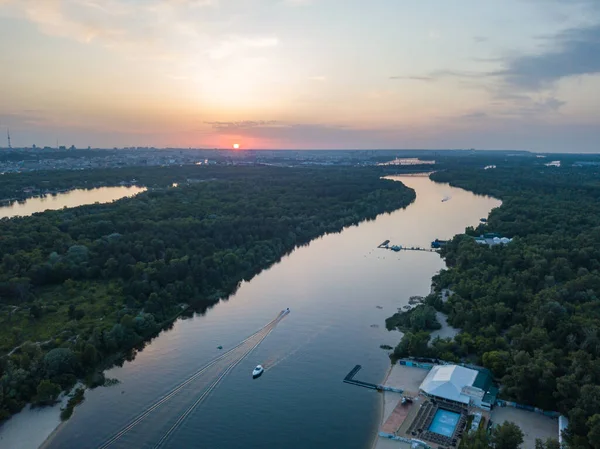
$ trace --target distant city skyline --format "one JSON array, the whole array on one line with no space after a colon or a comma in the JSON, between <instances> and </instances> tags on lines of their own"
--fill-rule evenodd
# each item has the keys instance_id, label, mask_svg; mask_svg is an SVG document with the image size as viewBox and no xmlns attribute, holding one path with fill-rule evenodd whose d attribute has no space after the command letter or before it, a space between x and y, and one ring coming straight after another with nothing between
<instances>
[{"instance_id":1,"label":"distant city skyline","mask_svg":"<svg viewBox=\"0 0 600 449\"><path fill-rule=\"evenodd\" d=\"M201 148L282 149L494 149L545 152L600 152L600 38L600 0L421 1L385 0L141 0L0 0L0 130L6 140L9 128L12 147L54 146L58 139L62 146L82 148L144 147Z\"/></svg>"}]
</instances>

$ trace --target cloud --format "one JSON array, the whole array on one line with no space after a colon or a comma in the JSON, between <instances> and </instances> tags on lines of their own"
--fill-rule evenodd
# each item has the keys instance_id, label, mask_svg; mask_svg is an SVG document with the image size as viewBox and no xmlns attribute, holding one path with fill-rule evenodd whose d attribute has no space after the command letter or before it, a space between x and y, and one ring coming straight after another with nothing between
<instances>
[{"instance_id":1,"label":"cloud","mask_svg":"<svg viewBox=\"0 0 600 449\"><path fill-rule=\"evenodd\" d=\"M424 75L402 75L390 76L389 79L394 80L408 80L419 81L434 82L446 78L457 78L480 79L490 76L490 74L486 72L463 71L449 70L437 70Z\"/></svg>"},{"instance_id":2,"label":"cloud","mask_svg":"<svg viewBox=\"0 0 600 449\"><path fill-rule=\"evenodd\" d=\"M46 34L72 38L81 42L89 43L97 38L109 43L115 43L124 36L125 30L103 19L108 15L112 16L120 14L126 14L127 9L121 3L109 1L104 5L85 0L64 2L56 1L44 1L22 0L18 4L19 11L25 18L34 23Z\"/></svg>"},{"instance_id":3,"label":"cloud","mask_svg":"<svg viewBox=\"0 0 600 449\"><path fill-rule=\"evenodd\" d=\"M282 3L287 5L298 6L306 5L314 3L313 2L313 0L282 0Z\"/></svg>"},{"instance_id":4,"label":"cloud","mask_svg":"<svg viewBox=\"0 0 600 449\"><path fill-rule=\"evenodd\" d=\"M489 39L487 37L483 36L474 36L473 39L474 42L478 43L487 42Z\"/></svg>"},{"instance_id":5,"label":"cloud","mask_svg":"<svg viewBox=\"0 0 600 449\"><path fill-rule=\"evenodd\" d=\"M447 70L436 70L438 71L431 72L430 76L437 79L442 78L447 78L451 77L456 78L465 78L480 79L489 76L489 73L485 72L469 71Z\"/></svg>"},{"instance_id":6,"label":"cloud","mask_svg":"<svg viewBox=\"0 0 600 449\"><path fill-rule=\"evenodd\" d=\"M538 91L552 86L555 82L566 77L588 75L600 73L600 25L576 29L570 29L562 32L553 38L551 47L537 54L520 55L512 57L507 60L503 69L496 71L490 74L498 77L509 87L530 91Z\"/></svg>"},{"instance_id":7,"label":"cloud","mask_svg":"<svg viewBox=\"0 0 600 449\"><path fill-rule=\"evenodd\" d=\"M467 132L459 116L453 121L444 120L434 127L430 123L417 126L413 125L402 125L391 127L372 127L358 128L350 126L331 125L312 123L278 123L277 125L252 127L240 132L240 140L246 137L265 148L284 149L300 149L304 148L323 149L395 149L418 148L434 149L455 148L506 149L527 149L539 151L597 151L597 143L600 138L600 130L597 126L565 123L549 123L532 119L524 120L520 117L506 117L496 118L479 117L480 121L474 127L467 123Z\"/></svg>"},{"instance_id":8,"label":"cloud","mask_svg":"<svg viewBox=\"0 0 600 449\"><path fill-rule=\"evenodd\" d=\"M464 114L460 116L460 118L465 119L478 119L487 118L488 114L484 112L480 111L476 111L478 112L473 112Z\"/></svg>"},{"instance_id":9,"label":"cloud","mask_svg":"<svg viewBox=\"0 0 600 449\"><path fill-rule=\"evenodd\" d=\"M224 28L222 24L202 13L202 9L218 5L219 0L157 0L137 2L129 0L0 0L3 2L2 15L12 18L24 19L35 25L43 34L71 39L86 44L100 45L139 59L168 60L178 59L185 61L198 56L198 48L207 53L212 48L215 52L228 41L219 30ZM243 37L238 37L236 43L246 43Z\"/></svg>"},{"instance_id":10,"label":"cloud","mask_svg":"<svg viewBox=\"0 0 600 449\"><path fill-rule=\"evenodd\" d=\"M503 116L512 116L516 117L533 116L538 117L545 114L558 112L560 108L567 103L552 96L546 96L538 99L528 95L521 95L501 94L496 97L499 101L493 105L500 107L496 114Z\"/></svg>"},{"instance_id":11,"label":"cloud","mask_svg":"<svg viewBox=\"0 0 600 449\"><path fill-rule=\"evenodd\" d=\"M241 50L252 48L257 49L275 47L280 44L278 38L274 37L252 37L232 36L219 43L217 46L208 51L209 56L213 59L220 59L225 58Z\"/></svg>"},{"instance_id":12,"label":"cloud","mask_svg":"<svg viewBox=\"0 0 600 449\"><path fill-rule=\"evenodd\" d=\"M430 76L390 76L389 79L394 80L406 80L425 81L434 81L435 79L434 77Z\"/></svg>"},{"instance_id":13,"label":"cloud","mask_svg":"<svg viewBox=\"0 0 600 449\"><path fill-rule=\"evenodd\" d=\"M261 120L259 121L208 121L204 122L216 129L223 131L232 131L247 130L253 128L277 125L278 122L273 120Z\"/></svg>"},{"instance_id":14,"label":"cloud","mask_svg":"<svg viewBox=\"0 0 600 449\"><path fill-rule=\"evenodd\" d=\"M218 0L170 0L171 3L178 5L183 5L187 6L191 8L195 8L204 7L215 6L218 4Z\"/></svg>"},{"instance_id":15,"label":"cloud","mask_svg":"<svg viewBox=\"0 0 600 449\"><path fill-rule=\"evenodd\" d=\"M251 138L264 143L272 148L310 148L325 149L348 148L375 148L380 146L391 147L402 147L401 131L397 128L391 129L380 129L368 128L360 129L348 126L311 123L277 123L270 125L254 126L241 130L240 134L244 137Z\"/></svg>"}]
</instances>

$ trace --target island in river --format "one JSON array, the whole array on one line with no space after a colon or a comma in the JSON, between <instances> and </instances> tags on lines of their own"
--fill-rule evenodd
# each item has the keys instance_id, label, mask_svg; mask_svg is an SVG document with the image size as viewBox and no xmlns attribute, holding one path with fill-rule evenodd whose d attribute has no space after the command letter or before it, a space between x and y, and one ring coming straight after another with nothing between
<instances>
[{"instance_id":1,"label":"island in river","mask_svg":"<svg viewBox=\"0 0 600 449\"><path fill-rule=\"evenodd\" d=\"M188 306L201 310L234 292L241 281L248 280L293 249L323 234L340 231L344 227L408 205L415 197L414 191L399 183L380 179L378 169L285 169L269 167L257 167L239 172L235 168L214 170L221 178L182 187L149 192L110 204L98 204L0 221L0 251L3 255L0 272L0 419L6 419L29 402L44 404L52 402L61 390L69 388L82 376L92 385L102 383L102 376L95 373L115 362L115 356L137 348L169 324Z\"/></svg>"}]
</instances>

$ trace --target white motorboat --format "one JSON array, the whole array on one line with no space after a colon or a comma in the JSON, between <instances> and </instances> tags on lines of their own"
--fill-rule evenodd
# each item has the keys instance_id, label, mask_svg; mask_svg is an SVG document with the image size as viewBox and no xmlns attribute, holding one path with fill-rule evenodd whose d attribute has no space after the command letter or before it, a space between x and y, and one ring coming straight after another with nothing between
<instances>
[{"instance_id":1,"label":"white motorboat","mask_svg":"<svg viewBox=\"0 0 600 449\"><path fill-rule=\"evenodd\" d=\"M253 370L252 374L253 378L257 378L258 377L264 372L264 368L260 365L257 365L255 369Z\"/></svg>"}]
</instances>

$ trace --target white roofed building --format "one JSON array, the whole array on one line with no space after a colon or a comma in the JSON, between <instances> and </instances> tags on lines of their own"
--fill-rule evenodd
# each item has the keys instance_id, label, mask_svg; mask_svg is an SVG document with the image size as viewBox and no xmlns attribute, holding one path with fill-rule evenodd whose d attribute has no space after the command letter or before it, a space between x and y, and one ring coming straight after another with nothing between
<instances>
[{"instance_id":1,"label":"white roofed building","mask_svg":"<svg viewBox=\"0 0 600 449\"><path fill-rule=\"evenodd\" d=\"M494 403L497 390L491 386L491 376L486 372L468 368L457 365L436 365L430 371L420 386L420 389L426 396L440 398L449 401L466 405L472 405L489 410Z\"/></svg>"}]
</instances>

